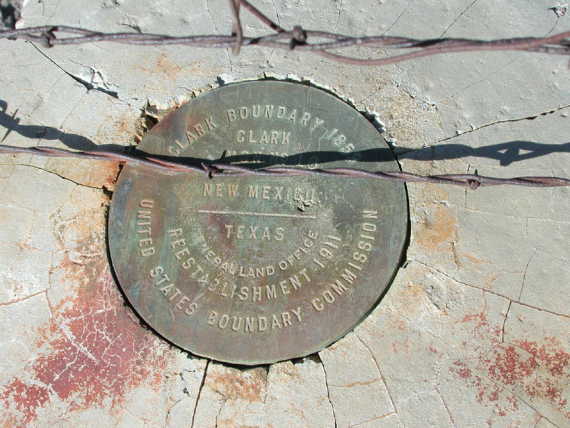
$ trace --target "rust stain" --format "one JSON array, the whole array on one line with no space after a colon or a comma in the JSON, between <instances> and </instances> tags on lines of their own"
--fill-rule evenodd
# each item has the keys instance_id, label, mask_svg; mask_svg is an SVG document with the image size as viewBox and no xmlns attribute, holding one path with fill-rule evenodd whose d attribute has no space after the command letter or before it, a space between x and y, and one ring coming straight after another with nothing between
<instances>
[{"instance_id":1,"label":"rust stain","mask_svg":"<svg viewBox=\"0 0 570 428\"><path fill-rule=\"evenodd\" d=\"M253 369L244 372L240 372L236 370L228 371L221 373L216 372L208 374L208 381L211 388L223 396L227 400L235 400L239 399L251 402L261 402L263 399L266 381L266 372L262 369Z\"/></svg>"},{"instance_id":2,"label":"rust stain","mask_svg":"<svg viewBox=\"0 0 570 428\"><path fill-rule=\"evenodd\" d=\"M423 221L419 223L417 227L415 239L418 244L428 250L438 250L443 244L450 245L456 239L457 227L457 219L447 207L437 205L433 207L432 212L424 216Z\"/></svg>"},{"instance_id":3,"label":"rust stain","mask_svg":"<svg viewBox=\"0 0 570 428\"><path fill-rule=\"evenodd\" d=\"M147 69L146 71L158 72L163 74L170 79L175 79L180 71L182 71L182 67L175 63L171 61L165 53L161 53L157 58L155 62L154 67L150 70Z\"/></svg>"},{"instance_id":4,"label":"rust stain","mask_svg":"<svg viewBox=\"0 0 570 428\"><path fill-rule=\"evenodd\" d=\"M134 135L135 131L134 127L135 121L130 115L123 115L123 116L113 121L113 126L115 129L118 136Z\"/></svg>"},{"instance_id":5,"label":"rust stain","mask_svg":"<svg viewBox=\"0 0 570 428\"><path fill-rule=\"evenodd\" d=\"M425 287L419 284L413 283L414 282L409 282L406 286L404 290L404 293L408 294L412 297L417 297L425 295Z\"/></svg>"},{"instance_id":6,"label":"rust stain","mask_svg":"<svg viewBox=\"0 0 570 428\"><path fill-rule=\"evenodd\" d=\"M54 158L48 161L47 168L51 171L62 175L87 186L108 188L112 190L120 169L119 163L114 161L98 161L95 166L88 160L74 160Z\"/></svg>"},{"instance_id":7,"label":"rust stain","mask_svg":"<svg viewBox=\"0 0 570 428\"><path fill-rule=\"evenodd\" d=\"M53 316L48 325L40 328L37 341L38 355L26 369L26 377L15 377L0 389L0 402L7 411L6 417L11 417L17 421L13 426L27 426L36 418L38 409L47 406L54 400L65 402L69 411L73 411L104 406L116 411L120 410L129 391L144 383L158 391L162 382L167 360L159 339L133 319L115 284L104 257L100 257L85 264L78 264L66 256L57 268L64 274L64 281L72 283L73 293L51 307Z\"/></svg>"},{"instance_id":8,"label":"rust stain","mask_svg":"<svg viewBox=\"0 0 570 428\"><path fill-rule=\"evenodd\" d=\"M100 186L108 190L113 190L121 167L118 162L100 162L97 168L94 168L91 178L92 182L97 186Z\"/></svg>"},{"instance_id":9,"label":"rust stain","mask_svg":"<svg viewBox=\"0 0 570 428\"><path fill-rule=\"evenodd\" d=\"M330 386L346 388L351 388L357 386L365 386L380 382L382 382L380 378L370 380L366 381L357 381L346 384L338 385L334 385L330 384Z\"/></svg>"},{"instance_id":10,"label":"rust stain","mask_svg":"<svg viewBox=\"0 0 570 428\"><path fill-rule=\"evenodd\" d=\"M175 80L182 71L197 76L211 76L223 72L223 67L206 67L204 63L198 60L183 64L179 64L173 61L167 54L163 52L155 58L151 64L143 65L139 65L135 68L145 72L154 74L159 73L170 80Z\"/></svg>"}]
</instances>

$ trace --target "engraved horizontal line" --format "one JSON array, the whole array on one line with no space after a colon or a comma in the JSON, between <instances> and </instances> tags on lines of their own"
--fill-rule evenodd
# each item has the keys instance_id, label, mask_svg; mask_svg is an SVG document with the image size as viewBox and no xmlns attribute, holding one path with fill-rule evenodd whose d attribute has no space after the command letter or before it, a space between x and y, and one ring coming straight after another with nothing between
<instances>
[{"instance_id":1,"label":"engraved horizontal line","mask_svg":"<svg viewBox=\"0 0 570 428\"><path fill-rule=\"evenodd\" d=\"M251 216L279 217L288 218L316 219L317 217L314 215L285 214L277 213L264 213L260 212L238 211L232 211L210 210L198 210L197 213L216 214L223 214Z\"/></svg>"}]
</instances>

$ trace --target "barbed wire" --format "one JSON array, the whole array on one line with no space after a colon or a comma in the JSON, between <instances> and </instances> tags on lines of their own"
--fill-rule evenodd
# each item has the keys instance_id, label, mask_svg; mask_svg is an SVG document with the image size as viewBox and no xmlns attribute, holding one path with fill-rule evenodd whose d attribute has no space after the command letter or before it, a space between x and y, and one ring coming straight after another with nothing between
<instances>
[{"instance_id":1,"label":"barbed wire","mask_svg":"<svg viewBox=\"0 0 570 428\"><path fill-rule=\"evenodd\" d=\"M146 33L107 33L63 25L48 25L0 31L0 39L23 40L39 43L45 47L63 46L99 42L109 42L153 46L178 45L206 48L230 48L239 55L241 48L253 46L304 51L316 54L334 61L365 66L380 66L428 56L458 52L493 51L521 51L550 54L570 55L570 31L542 38L528 37L488 40L453 38L419 39L384 35L359 37L330 32L309 30L296 26L291 30L287 30L269 18L247 0L228 0L233 20L231 35L205 35L175 36ZM503 185L511 185L531 187L555 187L570 186L570 178L536 176L505 178L483 176L473 174L421 175L403 171L376 172L347 168L313 169L285 167L254 168L223 162L223 157L218 161L204 161L199 164L191 164L178 160L166 159L140 152L136 155L109 151L75 151L49 147L21 147L0 145L0 154L28 154L55 157L67 157L118 162L144 166L172 174L187 173L207 174L210 178L217 176L241 176L252 175L275 176L299 176L316 175L370 178L400 182L415 182L460 185L474 190L480 187ZM328 51L356 46L374 48L414 50L403 54L371 59L357 58L329 52ZM256 37L244 36L240 13L244 8L262 23L271 29L274 33Z\"/></svg>"},{"instance_id":2,"label":"barbed wire","mask_svg":"<svg viewBox=\"0 0 570 428\"><path fill-rule=\"evenodd\" d=\"M403 171L380 171L376 172L347 168L312 169L289 167L252 168L223 162L225 154L217 161L210 161L204 160L199 163L191 164L178 160L166 160L155 155L151 155L138 151L138 155L108 151L75 151L50 147L21 147L6 145L0 145L0 154L27 154L51 157L66 157L119 162L125 164L140 165L171 174L195 173L206 175L211 178L219 176L308 176L337 176L357 178L369 178L399 182L414 182L457 185L475 190L480 187L504 185L512 185L530 187L557 187L570 186L570 178L532 176L507 178L492 177L470 174L420 175Z\"/></svg>"},{"instance_id":3,"label":"barbed wire","mask_svg":"<svg viewBox=\"0 0 570 428\"><path fill-rule=\"evenodd\" d=\"M451 38L419 39L381 35L360 37L331 32L308 30L296 25L292 30L287 30L270 19L247 0L229 0L233 20L232 35L205 35L173 36L161 34L142 33L104 33L83 28L63 25L48 25L0 31L0 39L25 40L39 43L46 47L73 45L98 42L108 42L155 46L178 45L206 48L232 48L237 55L243 47L257 46L311 52L337 62L367 66L380 66L428 56L461 52L492 51L520 51L549 54L570 55L570 31L541 38L531 37L521 37L491 40ZM412 52L380 58L358 58L334 53L328 51L362 45L372 48L413 50ZM262 23L274 31L274 33L255 37L245 37L240 16L241 9L247 10Z\"/></svg>"}]
</instances>

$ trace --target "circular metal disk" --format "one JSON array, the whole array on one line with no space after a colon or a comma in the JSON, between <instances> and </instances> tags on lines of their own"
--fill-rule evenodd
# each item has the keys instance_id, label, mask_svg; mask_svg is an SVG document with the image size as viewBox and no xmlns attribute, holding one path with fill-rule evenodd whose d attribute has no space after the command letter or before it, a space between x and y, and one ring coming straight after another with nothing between
<instances>
[{"instance_id":1,"label":"circular metal disk","mask_svg":"<svg viewBox=\"0 0 570 428\"><path fill-rule=\"evenodd\" d=\"M231 363L258 364L304 356L324 348L355 327L375 306L395 273L406 239L408 215L404 184L369 179L322 176L300 177L215 177L161 173L147 167L127 165L122 172L112 202L109 223L110 254L118 281L135 310L154 330L173 343L197 355ZM224 161L254 167L287 165L308 168L350 167L371 170L399 170L390 150L373 125L365 117L344 102L322 90L300 84L274 81L253 81L225 86L205 93L165 117L143 140L139 149L149 153L189 159L219 159L225 153Z\"/></svg>"}]
</instances>

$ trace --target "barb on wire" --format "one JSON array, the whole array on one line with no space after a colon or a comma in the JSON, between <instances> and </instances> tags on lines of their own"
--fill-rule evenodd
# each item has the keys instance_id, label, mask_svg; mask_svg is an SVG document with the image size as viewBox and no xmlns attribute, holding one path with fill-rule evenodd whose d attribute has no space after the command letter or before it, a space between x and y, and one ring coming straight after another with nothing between
<instances>
[{"instance_id":1,"label":"barb on wire","mask_svg":"<svg viewBox=\"0 0 570 428\"><path fill-rule=\"evenodd\" d=\"M137 155L107 151L74 151L50 147L21 147L5 145L0 145L0 154L29 154L53 157L67 157L98 160L114 161L124 164L140 165L170 174L177 174L192 173L205 174L211 178L217 176L310 176L314 175L377 179L398 182L414 182L459 185L474 190L481 187L504 185L513 185L531 187L557 187L570 186L570 178L532 176L508 178L488 177L472 174L421 175L403 171L380 171L376 172L347 168L313 169L286 167L251 168L229 163L207 161L191 164L177 160L166 160L156 156L143 153Z\"/></svg>"},{"instance_id":2,"label":"barb on wire","mask_svg":"<svg viewBox=\"0 0 570 428\"><path fill-rule=\"evenodd\" d=\"M570 31L541 38L525 37L491 40L463 39L454 38L418 39L389 36L373 36L359 37L321 31L306 30L297 25L291 30L287 30L269 18L247 0L229 0L233 18L232 35L206 35L172 36L160 34L140 33L103 33L82 28L60 25L50 25L0 31L0 39L25 40L41 43L44 47L62 46L98 42L110 42L140 45L181 45L206 48L232 48L237 55L242 47L257 46L284 49L292 49L311 52L334 61L350 64L370 66L380 66L433 55L462 52L489 51L521 51L550 54L570 55ZM353 46L362 46L376 48L410 50L410 52L379 58L368 59L351 57L329 51ZM240 16L240 5L275 33L257 37L245 37Z\"/></svg>"},{"instance_id":3,"label":"barb on wire","mask_svg":"<svg viewBox=\"0 0 570 428\"><path fill-rule=\"evenodd\" d=\"M243 42L243 30L241 22L240 13L240 4L241 6L240 0L229 0L230 4L230 7L232 11L234 23L233 25L232 36L235 36L235 44L233 48L233 52L236 56L240 53L240 49Z\"/></svg>"}]
</instances>

